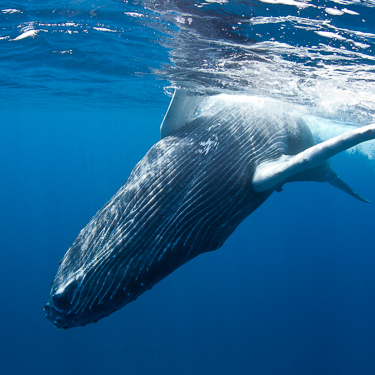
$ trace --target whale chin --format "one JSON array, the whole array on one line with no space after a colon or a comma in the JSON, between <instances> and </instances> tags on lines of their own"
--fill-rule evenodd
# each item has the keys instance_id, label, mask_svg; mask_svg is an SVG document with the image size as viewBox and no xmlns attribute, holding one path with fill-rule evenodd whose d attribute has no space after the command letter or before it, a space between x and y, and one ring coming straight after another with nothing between
<instances>
[{"instance_id":1,"label":"whale chin","mask_svg":"<svg viewBox=\"0 0 375 375\"><path fill-rule=\"evenodd\" d=\"M49 320L54 324L56 328L65 330L66 329L80 326L84 326L91 323L96 323L101 319L108 316L111 313L106 313L95 308L89 312L80 315L78 314L71 314L66 311L57 309L50 301L44 307L45 316ZM94 310L98 310L97 312Z\"/></svg>"},{"instance_id":2,"label":"whale chin","mask_svg":"<svg viewBox=\"0 0 375 375\"><path fill-rule=\"evenodd\" d=\"M352 145L374 138L375 126L361 128L316 146L309 128L301 119L290 114L280 106L275 109L274 105L252 99L200 96L180 90L173 98L161 128L162 139L154 145L135 167L126 182L81 231L61 262L52 286L49 300L45 308L46 317L57 327L64 329L95 322L128 304L185 263L202 253L218 249L244 219L257 209L275 190L280 191L285 183L300 181L328 182L360 200L367 202L337 176L328 158Z\"/></svg>"}]
</instances>

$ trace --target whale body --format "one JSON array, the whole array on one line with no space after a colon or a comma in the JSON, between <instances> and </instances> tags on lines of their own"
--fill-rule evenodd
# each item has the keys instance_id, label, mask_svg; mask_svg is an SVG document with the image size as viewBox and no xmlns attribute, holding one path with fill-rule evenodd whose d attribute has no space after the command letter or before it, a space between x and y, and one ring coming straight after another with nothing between
<instances>
[{"instance_id":1,"label":"whale body","mask_svg":"<svg viewBox=\"0 0 375 375\"><path fill-rule=\"evenodd\" d=\"M360 128L315 146L310 129L300 118L270 104L249 98L223 95L209 97L178 90L173 99L161 127L162 139L154 145L136 166L123 186L81 231L60 263L45 310L46 317L52 321L56 327L65 329L95 322L128 304L175 270L198 255L219 248L242 221L261 205L275 191L281 191L284 183L298 181L328 182L362 201L367 202L336 175L329 160L332 155L356 144L374 138L375 126Z\"/></svg>"}]
</instances>

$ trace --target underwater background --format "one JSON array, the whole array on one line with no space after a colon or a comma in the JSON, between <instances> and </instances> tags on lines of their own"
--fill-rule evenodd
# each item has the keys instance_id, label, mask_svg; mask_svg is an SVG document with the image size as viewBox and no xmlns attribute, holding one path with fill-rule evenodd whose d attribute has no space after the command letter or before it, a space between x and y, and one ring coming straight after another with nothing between
<instances>
[{"instance_id":1,"label":"underwater background","mask_svg":"<svg viewBox=\"0 0 375 375\"><path fill-rule=\"evenodd\" d=\"M60 259L88 221L124 183L135 165L160 137L159 130L174 88L187 86L198 91L236 93L280 99L301 113L319 141L356 126L372 123L375 115L375 76L374 72L375 10L373 1L296 1L292 0L236 1L45 1L1 2L0 7L0 229L0 360L2 374L183 374L375 374L375 285L374 206L358 201L327 184L301 183L287 184L281 193L275 193L255 212L247 218L219 250L202 255L189 262L132 303L98 323L64 331L58 330L45 318L43 309ZM337 173L364 197L375 202L374 141L332 158Z\"/></svg>"}]
</instances>

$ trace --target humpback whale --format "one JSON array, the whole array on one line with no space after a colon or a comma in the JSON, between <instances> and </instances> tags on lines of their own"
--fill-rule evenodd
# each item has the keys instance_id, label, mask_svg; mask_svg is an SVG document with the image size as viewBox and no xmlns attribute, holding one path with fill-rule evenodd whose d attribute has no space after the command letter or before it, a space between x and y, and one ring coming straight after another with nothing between
<instances>
[{"instance_id":1,"label":"humpback whale","mask_svg":"<svg viewBox=\"0 0 375 375\"><path fill-rule=\"evenodd\" d=\"M242 221L259 207L275 191L281 191L285 183L300 181L327 182L363 202L369 202L338 177L331 164L330 157L359 143L375 138L375 124L361 127L316 145L311 131L300 116L290 112L275 101L234 95L200 95L181 89L175 92L161 127L161 140L153 146L136 166L123 186L95 215L81 231L61 261L45 309L46 316L58 328L65 329L95 322L128 304L185 263L202 253L219 249Z\"/></svg>"}]
</instances>

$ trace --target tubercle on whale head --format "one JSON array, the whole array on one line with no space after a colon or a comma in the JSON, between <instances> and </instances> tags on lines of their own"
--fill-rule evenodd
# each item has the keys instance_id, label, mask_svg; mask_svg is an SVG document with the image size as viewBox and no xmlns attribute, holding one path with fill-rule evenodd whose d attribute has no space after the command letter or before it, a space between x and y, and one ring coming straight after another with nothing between
<instances>
[{"instance_id":1,"label":"tubercle on whale head","mask_svg":"<svg viewBox=\"0 0 375 375\"><path fill-rule=\"evenodd\" d=\"M79 287L79 282L75 278L71 280L56 288L56 280L52 283L52 287L49 299L47 303L44 308L46 318L50 320L57 328L64 329L80 325L76 316L76 314L72 313L74 295Z\"/></svg>"},{"instance_id":2,"label":"tubercle on whale head","mask_svg":"<svg viewBox=\"0 0 375 375\"><path fill-rule=\"evenodd\" d=\"M45 305L44 310L46 318L50 320L54 324L56 328L65 330L71 328L80 326L84 326L90 323L96 323L102 318L109 315L109 314L88 320L86 315L85 319L82 319L82 317L74 315L70 316L59 310L54 307L54 305L49 302Z\"/></svg>"},{"instance_id":3,"label":"tubercle on whale head","mask_svg":"<svg viewBox=\"0 0 375 375\"><path fill-rule=\"evenodd\" d=\"M85 272L76 271L65 278L62 275L66 262L62 261L60 265L59 272L52 284L49 299L44 309L46 318L50 320L58 329L67 329L98 322L101 319L108 316L125 305L135 300L138 296L151 287L141 280L133 280L129 288L124 288L118 284L117 288L110 289L114 279L110 279L111 271L104 275L104 279L101 279L97 272L97 268L93 267ZM116 257L110 257L113 261ZM90 280L93 281L90 285Z\"/></svg>"},{"instance_id":4,"label":"tubercle on whale head","mask_svg":"<svg viewBox=\"0 0 375 375\"><path fill-rule=\"evenodd\" d=\"M80 326L84 326L90 323L95 323L101 319L109 315L111 312L99 310L95 307L88 309L83 312L75 311L74 306L70 301L69 290L66 295L64 292L56 294L52 293L49 300L44 308L46 318L50 320L57 328L65 330L66 329Z\"/></svg>"},{"instance_id":5,"label":"tubercle on whale head","mask_svg":"<svg viewBox=\"0 0 375 375\"><path fill-rule=\"evenodd\" d=\"M126 304L136 300L138 296L141 292L136 295L128 293L120 293L121 304L120 307L116 301L112 304L98 302L89 307L82 310L76 310L74 304L70 303L70 296L63 293L55 294L52 292L48 301L44 308L46 318L54 324L56 328L65 330L71 328L82 326L92 323L96 323L103 318L108 316ZM152 287L146 288L151 289Z\"/></svg>"},{"instance_id":6,"label":"tubercle on whale head","mask_svg":"<svg viewBox=\"0 0 375 375\"><path fill-rule=\"evenodd\" d=\"M51 285L51 290L48 302L44 308L46 318L50 320L58 329L66 329L74 327L81 326L97 321L103 317L104 311L99 311L94 307L82 312L80 309L79 300L80 296L85 294L84 281L87 276L80 268L75 270L68 267L66 261L68 256L65 256L59 264L59 271Z\"/></svg>"}]
</instances>

